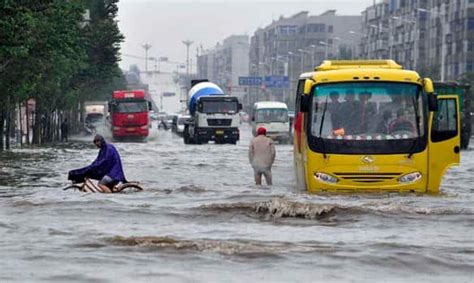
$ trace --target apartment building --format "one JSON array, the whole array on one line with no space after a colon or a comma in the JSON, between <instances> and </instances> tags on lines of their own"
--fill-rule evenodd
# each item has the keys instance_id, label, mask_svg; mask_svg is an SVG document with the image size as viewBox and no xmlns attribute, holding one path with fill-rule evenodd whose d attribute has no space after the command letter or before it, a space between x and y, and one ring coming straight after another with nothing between
<instances>
[{"instance_id":1,"label":"apartment building","mask_svg":"<svg viewBox=\"0 0 474 283\"><path fill-rule=\"evenodd\" d=\"M197 58L198 66L198 77L207 79L219 85L227 93L235 95L242 96L245 94L246 89L238 86L238 80L239 76L248 76L249 72L249 37L246 35L231 35L211 49L201 51Z\"/></svg>"},{"instance_id":2,"label":"apartment building","mask_svg":"<svg viewBox=\"0 0 474 283\"><path fill-rule=\"evenodd\" d=\"M463 74L474 71L474 0L384 0L369 7L362 12L362 38L359 50L361 58L379 59L392 58L405 67L419 71L422 75L429 76L437 80L458 80Z\"/></svg>"},{"instance_id":3,"label":"apartment building","mask_svg":"<svg viewBox=\"0 0 474 283\"><path fill-rule=\"evenodd\" d=\"M357 47L361 34L361 16L340 16L336 14L336 10L329 10L319 15L311 15L306 10L288 17L281 17L265 27L256 30L250 41L250 75L255 76L268 76L272 75L289 76L290 80L290 89L266 89L271 99L289 102L290 92L295 89L297 79L301 73L311 71L325 59L350 59L355 57Z\"/></svg>"}]
</instances>

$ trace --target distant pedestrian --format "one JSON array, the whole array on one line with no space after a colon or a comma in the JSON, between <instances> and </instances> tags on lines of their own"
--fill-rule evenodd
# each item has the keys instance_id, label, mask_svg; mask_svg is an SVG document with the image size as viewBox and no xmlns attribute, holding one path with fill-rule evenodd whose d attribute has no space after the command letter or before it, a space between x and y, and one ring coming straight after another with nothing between
<instances>
[{"instance_id":1,"label":"distant pedestrian","mask_svg":"<svg viewBox=\"0 0 474 283\"><path fill-rule=\"evenodd\" d=\"M274 145L272 139L266 137L266 128L260 127L257 131L257 136L251 140L248 153L250 163L254 170L254 176L256 185L262 185L262 176L264 174L267 185L272 185L272 177L271 168L274 162L276 153Z\"/></svg>"},{"instance_id":2,"label":"distant pedestrian","mask_svg":"<svg viewBox=\"0 0 474 283\"><path fill-rule=\"evenodd\" d=\"M68 140L68 128L67 119L68 118L64 119L60 126L61 132L61 141L63 142L67 142Z\"/></svg>"}]
</instances>

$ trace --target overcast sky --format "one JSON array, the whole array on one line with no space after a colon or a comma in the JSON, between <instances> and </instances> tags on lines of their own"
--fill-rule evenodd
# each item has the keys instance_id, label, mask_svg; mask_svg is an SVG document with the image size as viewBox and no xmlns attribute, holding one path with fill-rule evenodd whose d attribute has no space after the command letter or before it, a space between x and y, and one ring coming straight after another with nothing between
<instances>
[{"instance_id":1,"label":"overcast sky","mask_svg":"<svg viewBox=\"0 0 474 283\"><path fill-rule=\"evenodd\" d=\"M281 15L287 17L301 11L309 11L311 15L318 15L329 9L335 9L338 15L358 15L367 7L373 4L374 0L319 0L305 1L235 0L146 0L120 0L119 5L119 28L125 37L125 41L122 45L122 60L121 67L127 70L131 64L137 64L144 71L144 60L136 59L125 55L145 56L145 52L141 45L147 43L152 45L148 55L158 57L165 56L174 61L186 62L186 48L182 41L188 39L194 41L190 49L190 57L195 58L196 54L196 47L211 48L228 36L235 34L246 34L251 36L257 28L266 26Z\"/></svg>"}]
</instances>

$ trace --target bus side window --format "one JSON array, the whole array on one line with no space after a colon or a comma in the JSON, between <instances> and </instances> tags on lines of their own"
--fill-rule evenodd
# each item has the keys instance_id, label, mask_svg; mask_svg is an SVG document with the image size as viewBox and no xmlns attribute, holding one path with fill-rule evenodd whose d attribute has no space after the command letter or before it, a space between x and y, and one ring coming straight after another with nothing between
<instances>
[{"instance_id":1,"label":"bus side window","mask_svg":"<svg viewBox=\"0 0 474 283\"><path fill-rule=\"evenodd\" d=\"M438 142L450 139L456 136L459 130L457 127L457 110L456 100L452 99L438 99L438 111L434 113L432 128L431 138L433 142Z\"/></svg>"}]
</instances>

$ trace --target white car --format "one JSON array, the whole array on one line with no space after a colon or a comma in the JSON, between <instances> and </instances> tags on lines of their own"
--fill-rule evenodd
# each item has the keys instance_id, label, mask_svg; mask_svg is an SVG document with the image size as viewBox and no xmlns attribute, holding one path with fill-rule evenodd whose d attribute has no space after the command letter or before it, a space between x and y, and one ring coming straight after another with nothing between
<instances>
[{"instance_id":1,"label":"white car","mask_svg":"<svg viewBox=\"0 0 474 283\"><path fill-rule=\"evenodd\" d=\"M184 127L185 127L184 123L187 119L192 118L188 115L178 115L176 125L176 132L178 135L182 135L184 131Z\"/></svg>"}]
</instances>

